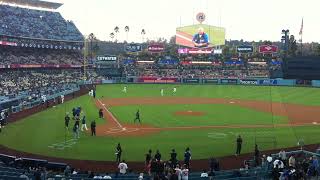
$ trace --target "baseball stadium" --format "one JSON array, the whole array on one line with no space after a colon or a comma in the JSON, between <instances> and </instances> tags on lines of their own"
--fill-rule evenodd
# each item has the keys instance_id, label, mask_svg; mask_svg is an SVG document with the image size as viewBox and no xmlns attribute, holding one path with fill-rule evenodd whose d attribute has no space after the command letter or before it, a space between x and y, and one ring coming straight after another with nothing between
<instances>
[{"instance_id":1,"label":"baseball stadium","mask_svg":"<svg viewBox=\"0 0 320 180\"><path fill-rule=\"evenodd\" d=\"M113 25L112 20L106 25L110 30L107 39L95 33L94 24L83 27L81 19L67 20L71 15L67 12L80 13L81 5L94 14L89 3L76 4L62 0L58 2L34 0L0 0L0 114L0 180L31 179L37 180L52 179L81 179L168 180L208 179L247 180L288 179L320 179L320 126L320 48L319 39L303 43L304 20L300 21L297 35L286 29L278 29L277 40L254 41L232 40L232 33L228 34L228 28L212 23L208 0L200 4L202 11L193 14L193 23L183 24L179 22L167 38L153 38L156 32L142 25ZM95 1L97 10L101 2Z\"/></svg>"}]
</instances>

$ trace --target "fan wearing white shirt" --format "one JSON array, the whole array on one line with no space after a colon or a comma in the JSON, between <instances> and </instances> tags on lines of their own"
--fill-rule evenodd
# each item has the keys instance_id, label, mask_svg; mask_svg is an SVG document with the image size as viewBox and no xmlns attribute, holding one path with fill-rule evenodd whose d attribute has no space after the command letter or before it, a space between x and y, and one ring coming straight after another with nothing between
<instances>
[{"instance_id":1,"label":"fan wearing white shirt","mask_svg":"<svg viewBox=\"0 0 320 180\"><path fill-rule=\"evenodd\" d=\"M182 171L179 166L179 165L180 164L176 165L175 172L178 177L178 180L181 180L182 172Z\"/></svg>"},{"instance_id":2,"label":"fan wearing white shirt","mask_svg":"<svg viewBox=\"0 0 320 180\"><path fill-rule=\"evenodd\" d=\"M187 165L184 165L182 171L182 180L188 180L189 172L189 171L186 166Z\"/></svg>"},{"instance_id":3,"label":"fan wearing white shirt","mask_svg":"<svg viewBox=\"0 0 320 180\"><path fill-rule=\"evenodd\" d=\"M119 164L118 166L120 174L126 174L126 172L128 168L128 167L124 160L120 163Z\"/></svg>"}]
</instances>

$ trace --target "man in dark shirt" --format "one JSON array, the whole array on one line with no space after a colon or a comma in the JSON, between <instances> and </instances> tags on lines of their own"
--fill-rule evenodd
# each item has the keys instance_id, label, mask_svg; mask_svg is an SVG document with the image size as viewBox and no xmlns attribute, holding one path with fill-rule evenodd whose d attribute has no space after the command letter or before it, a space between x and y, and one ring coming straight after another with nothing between
<instances>
[{"instance_id":1,"label":"man in dark shirt","mask_svg":"<svg viewBox=\"0 0 320 180\"><path fill-rule=\"evenodd\" d=\"M239 135L236 141L237 147L236 152L236 156L239 155L240 155L242 146L242 143L243 141L240 135Z\"/></svg>"},{"instance_id":2,"label":"man in dark shirt","mask_svg":"<svg viewBox=\"0 0 320 180\"><path fill-rule=\"evenodd\" d=\"M96 122L93 120L91 123L91 132L92 136L96 136Z\"/></svg>"},{"instance_id":3,"label":"man in dark shirt","mask_svg":"<svg viewBox=\"0 0 320 180\"><path fill-rule=\"evenodd\" d=\"M70 118L69 116L69 113L66 113L65 120L65 126L68 131Z\"/></svg>"},{"instance_id":4,"label":"man in dark shirt","mask_svg":"<svg viewBox=\"0 0 320 180\"><path fill-rule=\"evenodd\" d=\"M170 158L171 156L170 160L173 168L176 167L177 163L177 152L176 154L175 149L172 149L172 152L170 154Z\"/></svg>"},{"instance_id":5,"label":"man in dark shirt","mask_svg":"<svg viewBox=\"0 0 320 180\"><path fill-rule=\"evenodd\" d=\"M103 118L103 109L99 109L99 118Z\"/></svg>"},{"instance_id":6,"label":"man in dark shirt","mask_svg":"<svg viewBox=\"0 0 320 180\"><path fill-rule=\"evenodd\" d=\"M134 118L134 123L138 120L141 125L140 114L139 109L138 111L137 109L135 120Z\"/></svg>"},{"instance_id":7,"label":"man in dark shirt","mask_svg":"<svg viewBox=\"0 0 320 180\"><path fill-rule=\"evenodd\" d=\"M148 152L146 155L145 164L148 165L149 164L152 157L152 151L150 148Z\"/></svg>"},{"instance_id":8,"label":"man in dark shirt","mask_svg":"<svg viewBox=\"0 0 320 180\"><path fill-rule=\"evenodd\" d=\"M119 142L116 148L116 160L119 164L121 160L122 150L120 143Z\"/></svg>"},{"instance_id":9,"label":"man in dark shirt","mask_svg":"<svg viewBox=\"0 0 320 180\"><path fill-rule=\"evenodd\" d=\"M155 155L154 158L158 161L162 160L161 159L161 155L159 151L160 150L157 150Z\"/></svg>"},{"instance_id":10,"label":"man in dark shirt","mask_svg":"<svg viewBox=\"0 0 320 180\"><path fill-rule=\"evenodd\" d=\"M189 166L190 166L191 152L189 147L187 147L185 152L184 155L184 164L185 164L187 169L191 169L190 168Z\"/></svg>"}]
</instances>

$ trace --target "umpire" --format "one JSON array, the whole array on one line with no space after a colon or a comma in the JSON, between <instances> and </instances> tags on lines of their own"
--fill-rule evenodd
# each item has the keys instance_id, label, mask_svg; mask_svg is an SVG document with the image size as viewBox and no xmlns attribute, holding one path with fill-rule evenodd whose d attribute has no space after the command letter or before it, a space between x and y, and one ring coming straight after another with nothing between
<instances>
[{"instance_id":1,"label":"umpire","mask_svg":"<svg viewBox=\"0 0 320 180\"><path fill-rule=\"evenodd\" d=\"M96 123L94 119L91 123L91 134L92 136L96 136Z\"/></svg>"}]
</instances>

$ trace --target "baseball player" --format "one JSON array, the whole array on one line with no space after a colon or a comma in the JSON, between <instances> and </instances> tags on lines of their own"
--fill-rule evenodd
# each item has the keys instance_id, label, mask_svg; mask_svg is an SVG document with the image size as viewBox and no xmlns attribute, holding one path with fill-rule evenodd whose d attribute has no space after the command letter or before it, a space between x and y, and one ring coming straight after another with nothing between
<instances>
[{"instance_id":1,"label":"baseball player","mask_svg":"<svg viewBox=\"0 0 320 180\"><path fill-rule=\"evenodd\" d=\"M82 132L84 128L87 132L88 129L86 123L86 118L85 113L82 118L82 122L81 129Z\"/></svg>"},{"instance_id":2,"label":"baseball player","mask_svg":"<svg viewBox=\"0 0 320 180\"><path fill-rule=\"evenodd\" d=\"M61 104L65 103L64 102L64 95L62 95L60 96L61 100Z\"/></svg>"},{"instance_id":3,"label":"baseball player","mask_svg":"<svg viewBox=\"0 0 320 180\"><path fill-rule=\"evenodd\" d=\"M173 89L173 93L176 93L177 89L175 86Z\"/></svg>"},{"instance_id":4,"label":"baseball player","mask_svg":"<svg viewBox=\"0 0 320 180\"><path fill-rule=\"evenodd\" d=\"M127 87L125 85L122 91L122 92L127 93Z\"/></svg>"},{"instance_id":5,"label":"baseball player","mask_svg":"<svg viewBox=\"0 0 320 180\"><path fill-rule=\"evenodd\" d=\"M138 111L137 109L135 120L134 118L134 123L138 120L141 125L140 114L139 109Z\"/></svg>"},{"instance_id":6,"label":"baseball player","mask_svg":"<svg viewBox=\"0 0 320 180\"><path fill-rule=\"evenodd\" d=\"M164 89L161 89L160 94L161 92L161 96L164 96Z\"/></svg>"}]
</instances>

